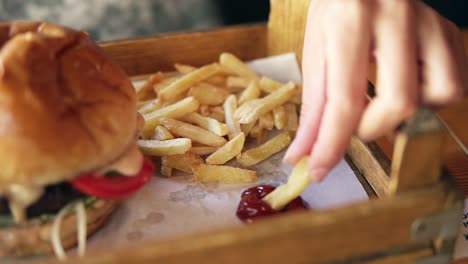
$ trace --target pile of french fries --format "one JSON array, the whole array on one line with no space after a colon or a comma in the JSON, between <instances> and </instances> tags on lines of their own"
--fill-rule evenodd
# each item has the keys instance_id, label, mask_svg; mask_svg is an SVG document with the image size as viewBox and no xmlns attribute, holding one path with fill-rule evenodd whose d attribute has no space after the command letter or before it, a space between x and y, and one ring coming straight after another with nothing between
<instances>
[{"instance_id":1,"label":"pile of french fries","mask_svg":"<svg viewBox=\"0 0 468 264\"><path fill-rule=\"evenodd\" d=\"M175 64L176 73L165 73L159 72L151 75L137 92L139 113L144 117L145 123L137 143L145 155L161 156L161 175L171 177L175 170L193 174L193 181L206 182L249 183L257 181L257 176L254 170L245 169L261 162L288 146L298 126L298 106L301 100L301 87L291 82L282 83L257 74L234 55L227 53L222 53L217 62L197 68L189 65ZM236 159L241 168L224 165L232 159ZM257 144L249 149L245 143L252 138Z\"/></svg>"}]
</instances>

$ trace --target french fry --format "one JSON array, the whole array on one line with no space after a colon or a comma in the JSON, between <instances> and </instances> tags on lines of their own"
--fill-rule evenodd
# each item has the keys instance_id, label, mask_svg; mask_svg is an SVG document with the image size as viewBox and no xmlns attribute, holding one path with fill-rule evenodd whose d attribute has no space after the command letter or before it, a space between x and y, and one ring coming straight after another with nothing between
<instances>
[{"instance_id":1,"label":"french fry","mask_svg":"<svg viewBox=\"0 0 468 264\"><path fill-rule=\"evenodd\" d=\"M240 133L235 137L220 148L206 159L207 164L216 165L221 165L227 162L233 158L241 152L243 148L245 140L245 136L244 133Z\"/></svg>"},{"instance_id":2,"label":"french fry","mask_svg":"<svg viewBox=\"0 0 468 264\"><path fill-rule=\"evenodd\" d=\"M214 85L221 86L225 86L226 84L226 80L225 76L220 75L216 75L206 79L206 82ZM196 67L190 65L182 64L175 64L174 66L176 70L180 73L185 74L189 73L197 69ZM222 68L221 72L222 74L225 70L226 69Z\"/></svg>"},{"instance_id":3,"label":"french fry","mask_svg":"<svg viewBox=\"0 0 468 264\"><path fill-rule=\"evenodd\" d=\"M154 156L161 156L170 155L183 154L187 152L191 147L191 140L187 138L179 138L173 139L163 141L155 140L137 140L137 144L140 149L145 155Z\"/></svg>"},{"instance_id":4,"label":"french fry","mask_svg":"<svg viewBox=\"0 0 468 264\"><path fill-rule=\"evenodd\" d=\"M177 63L175 65L174 63L174 68L175 68L177 72L184 74L188 74L188 73L192 72L198 68L195 67L190 65Z\"/></svg>"},{"instance_id":5,"label":"french fry","mask_svg":"<svg viewBox=\"0 0 468 264\"><path fill-rule=\"evenodd\" d=\"M154 135L154 139L157 140L163 141L164 140L174 139L174 137L167 129L162 126L157 126L155 129Z\"/></svg>"},{"instance_id":6,"label":"french fry","mask_svg":"<svg viewBox=\"0 0 468 264\"><path fill-rule=\"evenodd\" d=\"M165 156L161 157L161 162L162 166L164 166L179 170L188 173L192 173L192 170L193 166L203 164L204 162L202 158L195 154L188 152L184 154L182 154Z\"/></svg>"},{"instance_id":7,"label":"french fry","mask_svg":"<svg viewBox=\"0 0 468 264\"><path fill-rule=\"evenodd\" d=\"M264 76L260 79L259 84L259 86L260 90L268 94L273 92L280 88L280 87L284 85L283 83L274 80ZM299 86L295 94L288 101L292 103L299 104L301 104L302 99L301 96L301 89Z\"/></svg>"},{"instance_id":8,"label":"french fry","mask_svg":"<svg viewBox=\"0 0 468 264\"><path fill-rule=\"evenodd\" d=\"M191 72L179 78L174 82L168 86L162 89L158 94L158 98L162 101L172 102L174 100L181 94L188 90L191 86L212 76L220 71L220 67L216 64L209 64Z\"/></svg>"},{"instance_id":9,"label":"french fry","mask_svg":"<svg viewBox=\"0 0 468 264\"><path fill-rule=\"evenodd\" d=\"M229 92L223 88L217 87L211 84L207 83L200 83L189 89L188 96L192 96L198 100L201 104L206 105L219 105L223 103L226 98L229 94Z\"/></svg>"},{"instance_id":10,"label":"french fry","mask_svg":"<svg viewBox=\"0 0 468 264\"><path fill-rule=\"evenodd\" d=\"M160 123L172 133L179 136L191 139L193 142L197 142L209 146L213 146L218 147L224 145L227 141L222 137L217 135L212 132L202 128L187 123L172 119L168 118L160 118Z\"/></svg>"},{"instance_id":11,"label":"french fry","mask_svg":"<svg viewBox=\"0 0 468 264\"><path fill-rule=\"evenodd\" d=\"M172 177L172 173L173 169L169 167L167 167L163 165L161 165L161 175L165 177Z\"/></svg>"},{"instance_id":12,"label":"french fry","mask_svg":"<svg viewBox=\"0 0 468 264\"><path fill-rule=\"evenodd\" d=\"M163 107L160 103L158 99L153 99L149 101L146 104L141 106L138 110L141 114L144 114L152 112L159 109Z\"/></svg>"},{"instance_id":13,"label":"french fry","mask_svg":"<svg viewBox=\"0 0 468 264\"><path fill-rule=\"evenodd\" d=\"M284 106L287 116L287 123L285 127L283 128L287 131L297 131L298 127L298 117L296 109L296 105L291 103L288 103L284 105Z\"/></svg>"},{"instance_id":14,"label":"french fry","mask_svg":"<svg viewBox=\"0 0 468 264\"><path fill-rule=\"evenodd\" d=\"M228 134L229 129L227 125L219 122L215 119L208 117L206 117L194 112L187 115L182 119L185 121L197 125L214 133L219 136L224 136Z\"/></svg>"},{"instance_id":15,"label":"french fry","mask_svg":"<svg viewBox=\"0 0 468 264\"><path fill-rule=\"evenodd\" d=\"M266 130L261 126L259 122L257 122L252 128L249 135L257 140L257 144L261 144L263 143L266 136Z\"/></svg>"},{"instance_id":16,"label":"french fry","mask_svg":"<svg viewBox=\"0 0 468 264\"><path fill-rule=\"evenodd\" d=\"M255 125L258 122L255 122L257 121L245 124L240 124L241 130L244 134L249 135L250 135L252 129Z\"/></svg>"},{"instance_id":17,"label":"french fry","mask_svg":"<svg viewBox=\"0 0 468 264\"><path fill-rule=\"evenodd\" d=\"M206 117L209 117L216 120L221 123L224 123L225 122L225 118L224 113L222 113L213 111Z\"/></svg>"},{"instance_id":18,"label":"french fry","mask_svg":"<svg viewBox=\"0 0 468 264\"><path fill-rule=\"evenodd\" d=\"M210 83L210 84L215 85L219 87L225 87L226 85L226 77L221 75L216 75L207 79L205 82Z\"/></svg>"},{"instance_id":19,"label":"french fry","mask_svg":"<svg viewBox=\"0 0 468 264\"><path fill-rule=\"evenodd\" d=\"M236 75L236 72L235 72L228 67L226 67L226 66L219 63L220 69L220 74L227 76L231 76Z\"/></svg>"},{"instance_id":20,"label":"french fry","mask_svg":"<svg viewBox=\"0 0 468 264\"><path fill-rule=\"evenodd\" d=\"M156 94L160 93L158 92L160 91L173 83L179 78L177 77L168 77L153 85L153 89Z\"/></svg>"},{"instance_id":21,"label":"french fry","mask_svg":"<svg viewBox=\"0 0 468 264\"><path fill-rule=\"evenodd\" d=\"M154 98L152 99L148 99L140 101L137 101L137 109L139 109L146 106L148 104L155 100Z\"/></svg>"},{"instance_id":22,"label":"french fry","mask_svg":"<svg viewBox=\"0 0 468 264\"><path fill-rule=\"evenodd\" d=\"M313 181L312 177L309 176L308 172L307 163L308 157L306 156L297 163L289 177L288 182L285 184L280 186L263 198L263 200L270 205L273 210L280 210L290 202L302 194L305 190Z\"/></svg>"},{"instance_id":23,"label":"french fry","mask_svg":"<svg viewBox=\"0 0 468 264\"><path fill-rule=\"evenodd\" d=\"M138 91L136 94L137 98L137 100L144 100L152 98L154 98L156 95L153 90L153 85L159 82L164 78L164 74L160 72L157 72L157 73L150 75L147 80L143 85Z\"/></svg>"},{"instance_id":24,"label":"french fry","mask_svg":"<svg viewBox=\"0 0 468 264\"><path fill-rule=\"evenodd\" d=\"M226 98L226 99L223 105L225 116L225 122L227 125L229 129L228 136L229 139L233 139L235 137L240 133L241 133L241 128L239 123L234 118L234 112L236 111L237 105L237 100L235 96L236 95L231 95ZM247 132L246 135L248 134Z\"/></svg>"},{"instance_id":25,"label":"french fry","mask_svg":"<svg viewBox=\"0 0 468 264\"><path fill-rule=\"evenodd\" d=\"M280 151L289 145L291 141L291 137L288 132L284 132L279 134L271 139L260 145L254 148L248 150L242 153L237 159L238 163L245 167L253 166L268 158L274 154Z\"/></svg>"},{"instance_id":26,"label":"french fry","mask_svg":"<svg viewBox=\"0 0 468 264\"><path fill-rule=\"evenodd\" d=\"M267 130L272 130L274 126L274 124L273 115L271 111L263 115L259 118L259 125L263 128Z\"/></svg>"},{"instance_id":27,"label":"french fry","mask_svg":"<svg viewBox=\"0 0 468 264\"><path fill-rule=\"evenodd\" d=\"M260 90L268 94L273 92L277 90L284 85L283 83L276 81L267 77L263 76L260 80L259 82L259 86Z\"/></svg>"},{"instance_id":28,"label":"french fry","mask_svg":"<svg viewBox=\"0 0 468 264\"><path fill-rule=\"evenodd\" d=\"M206 65L199 68L185 64L175 64L174 67L178 73L155 73L143 85L141 90L137 89L138 99L138 112L146 119L140 134L143 139L136 141L145 155L162 156L161 173L167 177L172 177L174 169L189 173L193 171L195 181L210 182L228 182L239 183L256 181L257 177L255 172L221 165L236 157L239 164L246 167L257 164L285 148L291 141L291 131L296 131L298 124L297 105L301 103L301 86L291 82L284 84L269 78L260 76L234 55L229 53L222 53L219 58L219 62ZM244 144L248 136L256 138L258 146L243 152ZM262 144L273 128L285 131ZM205 161L199 156L208 156ZM223 137L227 135L229 142Z\"/></svg>"},{"instance_id":29,"label":"french fry","mask_svg":"<svg viewBox=\"0 0 468 264\"><path fill-rule=\"evenodd\" d=\"M219 58L220 64L227 68L231 71L242 77L248 78L251 79L258 79L258 75L239 59L237 57L230 53L222 53Z\"/></svg>"},{"instance_id":30,"label":"french fry","mask_svg":"<svg viewBox=\"0 0 468 264\"><path fill-rule=\"evenodd\" d=\"M287 116L284 106L279 106L273 109L273 115L274 123L275 127L279 130L283 129L287 123Z\"/></svg>"},{"instance_id":31,"label":"french fry","mask_svg":"<svg viewBox=\"0 0 468 264\"><path fill-rule=\"evenodd\" d=\"M241 77L233 76L229 76L226 80L226 84L227 88L236 88L236 89L240 88L244 89L249 85L250 81L249 79Z\"/></svg>"},{"instance_id":32,"label":"french fry","mask_svg":"<svg viewBox=\"0 0 468 264\"><path fill-rule=\"evenodd\" d=\"M202 164L200 165L194 166L193 170L194 174L192 179L197 182L211 182L234 183L253 183L257 181L257 176L255 171L242 169L229 166L217 165L206 165Z\"/></svg>"},{"instance_id":33,"label":"french fry","mask_svg":"<svg viewBox=\"0 0 468 264\"><path fill-rule=\"evenodd\" d=\"M224 114L224 110L223 106L212 106L210 110L211 110L211 113L216 113L220 114L224 116L225 112Z\"/></svg>"},{"instance_id":34,"label":"french fry","mask_svg":"<svg viewBox=\"0 0 468 264\"><path fill-rule=\"evenodd\" d=\"M288 102L291 103L298 105L300 105L302 102L302 89L299 85L297 91L294 95Z\"/></svg>"},{"instance_id":35,"label":"french fry","mask_svg":"<svg viewBox=\"0 0 468 264\"><path fill-rule=\"evenodd\" d=\"M188 151L191 153L202 156L207 155L209 155L213 153L219 149L219 147L203 146L194 146Z\"/></svg>"},{"instance_id":36,"label":"french fry","mask_svg":"<svg viewBox=\"0 0 468 264\"><path fill-rule=\"evenodd\" d=\"M259 98L261 93L260 89L258 87L258 82L254 80L252 81L251 81L247 88L242 91L239 96L238 104L240 105L247 101Z\"/></svg>"},{"instance_id":37,"label":"french fry","mask_svg":"<svg viewBox=\"0 0 468 264\"><path fill-rule=\"evenodd\" d=\"M145 120L145 124L143 128L143 133L152 133L156 126L160 124L159 120L162 118L179 118L197 110L199 106L199 101L192 97L187 97L187 98L168 106L159 109L150 113L143 115Z\"/></svg>"},{"instance_id":38,"label":"french fry","mask_svg":"<svg viewBox=\"0 0 468 264\"><path fill-rule=\"evenodd\" d=\"M294 95L295 89L295 85L290 82L280 88L274 92L260 99L256 99L252 100L246 102L237 109L234 114L234 118L239 120L240 124L250 123L256 121L259 117L268 112L281 105L290 99Z\"/></svg>"},{"instance_id":39,"label":"french fry","mask_svg":"<svg viewBox=\"0 0 468 264\"><path fill-rule=\"evenodd\" d=\"M201 115L205 116L209 116L211 114L211 110L210 106L206 105L200 105L199 112Z\"/></svg>"}]
</instances>

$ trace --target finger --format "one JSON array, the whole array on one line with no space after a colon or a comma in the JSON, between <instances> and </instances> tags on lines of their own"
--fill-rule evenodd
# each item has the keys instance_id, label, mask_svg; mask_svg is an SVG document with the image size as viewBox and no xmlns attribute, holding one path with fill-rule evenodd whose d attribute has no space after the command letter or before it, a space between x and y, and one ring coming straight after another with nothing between
<instances>
[{"instance_id":1,"label":"finger","mask_svg":"<svg viewBox=\"0 0 468 264\"><path fill-rule=\"evenodd\" d=\"M334 21L332 28L328 28L326 37L327 77L326 103L317 140L314 145L310 155L309 163L310 175L319 181L323 179L328 173L342 158L359 121L365 102L365 95L367 86L368 56L370 37L368 10L360 1L351 1L337 7L337 13L344 14L338 22Z\"/></svg>"},{"instance_id":2,"label":"finger","mask_svg":"<svg viewBox=\"0 0 468 264\"><path fill-rule=\"evenodd\" d=\"M411 1L382 1L380 6L376 11L376 17L374 25L374 31L375 51L377 63L377 86L376 84L377 95L369 104L365 110L360 123L357 133L359 137L365 140L369 140L374 139L394 129L404 120L413 114L417 105L418 97L417 60L415 34L415 26L412 19L414 12Z\"/></svg>"},{"instance_id":3,"label":"finger","mask_svg":"<svg viewBox=\"0 0 468 264\"><path fill-rule=\"evenodd\" d=\"M303 57L303 87L302 102L299 126L296 136L285 155L285 161L295 165L301 158L309 153L316 139L325 100L325 74L326 72L325 57L321 34L313 20L308 20L309 24L307 26L304 44Z\"/></svg>"},{"instance_id":4,"label":"finger","mask_svg":"<svg viewBox=\"0 0 468 264\"><path fill-rule=\"evenodd\" d=\"M421 72L422 82L422 99L423 103L436 106L446 104L460 99L463 88L463 83L460 66L456 61L464 58L464 52L455 48L460 40L456 35L456 27L441 17L433 10L422 3L418 3L418 16L417 33L420 45L420 58L422 62Z\"/></svg>"}]
</instances>

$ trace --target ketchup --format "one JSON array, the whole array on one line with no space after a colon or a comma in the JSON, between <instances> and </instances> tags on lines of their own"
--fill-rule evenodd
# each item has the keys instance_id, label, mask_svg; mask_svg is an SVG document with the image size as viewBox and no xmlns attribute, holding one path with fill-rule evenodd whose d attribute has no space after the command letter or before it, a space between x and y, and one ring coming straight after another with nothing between
<instances>
[{"instance_id":1,"label":"ketchup","mask_svg":"<svg viewBox=\"0 0 468 264\"><path fill-rule=\"evenodd\" d=\"M298 197L285 206L282 210L278 211L273 210L267 203L261 199L277 188L269 185L260 185L258 186L252 187L244 191L241 196L241 200L237 209L236 214L238 218L245 222L251 223L255 218L259 218L287 212L297 210L304 210L309 208L309 205L300 197Z\"/></svg>"}]
</instances>

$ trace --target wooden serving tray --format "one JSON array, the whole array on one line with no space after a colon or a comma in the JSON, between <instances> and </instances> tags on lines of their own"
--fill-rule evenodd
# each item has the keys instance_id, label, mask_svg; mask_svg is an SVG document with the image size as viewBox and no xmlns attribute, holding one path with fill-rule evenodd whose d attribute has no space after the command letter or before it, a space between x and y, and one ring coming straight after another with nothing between
<instances>
[{"instance_id":1,"label":"wooden serving tray","mask_svg":"<svg viewBox=\"0 0 468 264\"><path fill-rule=\"evenodd\" d=\"M393 143L389 146L388 141L365 143L353 138L346 158L372 199L367 202L316 212L309 211L267 219L256 224L240 226L161 241L150 242L121 250L96 253L81 259L70 259L71 263L321 263L449 263L457 230L461 213L463 196L456 188L447 170L441 170L446 133L444 127L431 111L421 109L412 121L395 134ZM163 70L172 70L175 62L199 66L216 61L221 52L231 52L244 60L248 60L288 52L295 52L300 60L308 0L271 0L271 11L268 25L241 26L201 32L170 34L144 38L102 43L102 47L132 76L141 75ZM393 150L391 163L381 146L390 154Z\"/></svg>"}]
</instances>

